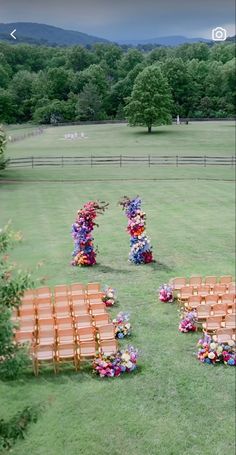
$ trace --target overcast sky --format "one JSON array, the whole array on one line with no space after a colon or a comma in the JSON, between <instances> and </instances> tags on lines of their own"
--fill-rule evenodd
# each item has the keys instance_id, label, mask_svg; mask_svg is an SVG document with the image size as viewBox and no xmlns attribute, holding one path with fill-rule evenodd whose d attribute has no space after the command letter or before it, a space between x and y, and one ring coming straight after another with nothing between
<instances>
[{"instance_id":1,"label":"overcast sky","mask_svg":"<svg viewBox=\"0 0 236 455\"><path fill-rule=\"evenodd\" d=\"M226 28L229 36L235 34L234 18L235 12L234 0L0 0L0 22L6 23L13 22L33 22L49 24L94 35L112 40L143 39L171 35L184 35L188 37L198 37L211 38L211 28L219 26Z\"/></svg>"}]
</instances>

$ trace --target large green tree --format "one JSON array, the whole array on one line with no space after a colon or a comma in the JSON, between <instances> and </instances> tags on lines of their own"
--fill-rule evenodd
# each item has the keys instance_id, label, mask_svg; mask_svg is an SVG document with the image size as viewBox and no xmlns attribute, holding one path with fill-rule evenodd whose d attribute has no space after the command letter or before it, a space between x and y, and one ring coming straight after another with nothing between
<instances>
[{"instance_id":1,"label":"large green tree","mask_svg":"<svg viewBox=\"0 0 236 455\"><path fill-rule=\"evenodd\" d=\"M158 125L169 124L171 121L172 100L170 88L166 78L159 67L155 65L153 65L144 69L137 77L135 81L131 96L128 99L128 103L125 109L125 113L131 126L136 126L138 125L147 127L150 134L152 130L152 126Z\"/></svg>"}]
</instances>

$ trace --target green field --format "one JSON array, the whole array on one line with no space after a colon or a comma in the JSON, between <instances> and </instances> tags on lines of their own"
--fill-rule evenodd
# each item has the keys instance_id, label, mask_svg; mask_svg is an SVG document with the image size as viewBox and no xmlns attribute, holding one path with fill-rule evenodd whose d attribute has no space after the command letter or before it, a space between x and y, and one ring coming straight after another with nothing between
<instances>
[{"instance_id":1,"label":"green field","mask_svg":"<svg viewBox=\"0 0 236 455\"><path fill-rule=\"evenodd\" d=\"M161 304L157 299L157 288L173 276L189 276L193 274L216 275L234 273L234 174L232 168L120 168L79 168L7 170L0 183L0 209L2 226L10 219L16 230L22 230L24 241L14 251L11 256L24 267L32 269L43 260L43 266L34 276L45 277L49 285L64 283L96 281L113 286L118 292L119 304L111 310L113 316L120 311L130 311L133 334L129 342L140 350L139 367L137 373L110 380L102 380L93 376L87 367L77 374L71 370L55 376L50 370L35 378L30 371L17 381L0 382L0 418L9 418L25 406L39 403L45 407L36 425L31 426L25 440L16 444L10 453L17 455L31 454L36 455L106 455L110 454L155 455L233 455L235 442L234 420L235 371L231 367L202 365L195 359L197 334L179 334L178 329L179 317L176 304ZM130 129L123 125L107 125L75 127L68 130L84 131L89 138L78 143L82 154L130 154L169 153L200 154L232 155L234 148L234 128L228 123L202 123L160 128L156 134L146 135L139 129ZM99 227L94 230L95 242L98 246L98 265L92 268L73 268L69 265L73 248L70 229L78 208L93 198L111 202L108 211L98 219ZM135 266L128 263L129 238L125 230L127 221L116 201L125 194L131 196L140 195L147 215L147 232L151 239L156 263L144 266ZM69 142L61 140L68 128L49 128L42 136L9 145L8 156L54 155L78 153L76 142ZM123 340L121 346L128 344Z\"/></svg>"}]
</instances>

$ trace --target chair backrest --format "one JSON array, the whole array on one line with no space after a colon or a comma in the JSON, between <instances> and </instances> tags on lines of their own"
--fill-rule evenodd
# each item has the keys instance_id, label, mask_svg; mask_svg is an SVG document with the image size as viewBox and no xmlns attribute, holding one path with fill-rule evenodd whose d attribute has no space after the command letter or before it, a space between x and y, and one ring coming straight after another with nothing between
<instances>
[{"instance_id":1,"label":"chair backrest","mask_svg":"<svg viewBox=\"0 0 236 455\"><path fill-rule=\"evenodd\" d=\"M222 335L226 334L230 335L231 339L233 335L233 329L231 328L219 328L216 333L218 335Z\"/></svg>"},{"instance_id":2,"label":"chair backrest","mask_svg":"<svg viewBox=\"0 0 236 455\"><path fill-rule=\"evenodd\" d=\"M101 303L102 301L102 293L89 293L87 297L87 302L88 300L90 304L92 304Z\"/></svg>"},{"instance_id":3,"label":"chair backrest","mask_svg":"<svg viewBox=\"0 0 236 455\"><path fill-rule=\"evenodd\" d=\"M35 315L35 311L34 306L30 306L24 307L22 305L19 309L19 314L20 318L25 319L32 319Z\"/></svg>"},{"instance_id":4,"label":"chair backrest","mask_svg":"<svg viewBox=\"0 0 236 455\"><path fill-rule=\"evenodd\" d=\"M50 288L45 286L46 287L42 287L38 288L35 290L37 298L38 296L45 297L51 297L52 293L51 294L51 290Z\"/></svg>"},{"instance_id":5,"label":"chair backrest","mask_svg":"<svg viewBox=\"0 0 236 455\"><path fill-rule=\"evenodd\" d=\"M219 317L216 316L212 317L207 317L206 322L206 329L216 330L221 328L222 318L223 317L217 316Z\"/></svg>"},{"instance_id":6,"label":"chair backrest","mask_svg":"<svg viewBox=\"0 0 236 455\"><path fill-rule=\"evenodd\" d=\"M92 326L87 326L89 327L85 327L77 328L77 334L79 341L79 343L83 341L91 341L95 339L94 330Z\"/></svg>"},{"instance_id":7,"label":"chair backrest","mask_svg":"<svg viewBox=\"0 0 236 455\"><path fill-rule=\"evenodd\" d=\"M83 305L79 305L75 304L72 306L72 311L74 316L76 316L85 315L89 313L89 309L88 305L84 303Z\"/></svg>"},{"instance_id":8,"label":"chair backrest","mask_svg":"<svg viewBox=\"0 0 236 455\"><path fill-rule=\"evenodd\" d=\"M75 293L82 294L85 292L85 285L81 283L72 283L68 288L70 293L73 294L77 294Z\"/></svg>"},{"instance_id":9,"label":"chair backrest","mask_svg":"<svg viewBox=\"0 0 236 455\"><path fill-rule=\"evenodd\" d=\"M205 296L209 294L210 292L210 286L205 284L201 284L203 285L198 286L197 291L199 295Z\"/></svg>"},{"instance_id":10,"label":"chair backrest","mask_svg":"<svg viewBox=\"0 0 236 455\"><path fill-rule=\"evenodd\" d=\"M201 317L199 318L205 317L209 317L211 314L211 305L207 304L203 304L199 306L198 306L196 310L197 312L197 317Z\"/></svg>"},{"instance_id":11,"label":"chair backrest","mask_svg":"<svg viewBox=\"0 0 236 455\"><path fill-rule=\"evenodd\" d=\"M34 346L34 351L33 349L34 354L38 361L51 360L51 361L54 359L55 355L55 344L53 343L49 343L51 344L39 344Z\"/></svg>"},{"instance_id":12,"label":"chair backrest","mask_svg":"<svg viewBox=\"0 0 236 455\"><path fill-rule=\"evenodd\" d=\"M223 315L223 316L227 314L227 305L222 303L218 304L216 304L212 306L213 315Z\"/></svg>"},{"instance_id":13,"label":"chair backrest","mask_svg":"<svg viewBox=\"0 0 236 455\"><path fill-rule=\"evenodd\" d=\"M93 293L95 293L101 291L101 287L100 283L96 282L92 283L88 283L86 289L87 287L87 292L88 294Z\"/></svg>"},{"instance_id":14,"label":"chair backrest","mask_svg":"<svg viewBox=\"0 0 236 455\"><path fill-rule=\"evenodd\" d=\"M17 331L15 334L15 338L16 342L20 344L25 343L32 343L34 339L34 335L33 332L25 331Z\"/></svg>"},{"instance_id":15,"label":"chair backrest","mask_svg":"<svg viewBox=\"0 0 236 455\"><path fill-rule=\"evenodd\" d=\"M74 318L74 322L75 326L77 329L81 327L87 327L92 326L92 319L91 315L88 314L88 315L75 316Z\"/></svg>"},{"instance_id":16,"label":"chair backrest","mask_svg":"<svg viewBox=\"0 0 236 455\"><path fill-rule=\"evenodd\" d=\"M100 350L103 355L108 356L117 352L117 344L116 340L104 340L100 342Z\"/></svg>"},{"instance_id":17,"label":"chair backrest","mask_svg":"<svg viewBox=\"0 0 236 455\"><path fill-rule=\"evenodd\" d=\"M36 324L36 321L34 317L31 319L23 319L19 318L19 330L24 331L28 331L33 332L35 328Z\"/></svg>"},{"instance_id":18,"label":"chair backrest","mask_svg":"<svg viewBox=\"0 0 236 455\"><path fill-rule=\"evenodd\" d=\"M223 294L226 292L226 284L218 283L216 283L213 288L213 293L216 294L222 295Z\"/></svg>"},{"instance_id":19,"label":"chair backrest","mask_svg":"<svg viewBox=\"0 0 236 455\"><path fill-rule=\"evenodd\" d=\"M64 295L54 295L54 305L58 305L63 304L69 305L70 304L70 300L68 295L66 294Z\"/></svg>"},{"instance_id":20,"label":"chair backrest","mask_svg":"<svg viewBox=\"0 0 236 455\"><path fill-rule=\"evenodd\" d=\"M102 314L106 313L106 308L104 304L105 303L98 303L94 305L92 305L90 306L91 312L93 316L98 314Z\"/></svg>"},{"instance_id":21,"label":"chair backrest","mask_svg":"<svg viewBox=\"0 0 236 455\"><path fill-rule=\"evenodd\" d=\"M217 282L217 277L215 276L206 276L205 279L205 284L210 286L212 288Z\"/></svg>"},{"instance_id":22,"label":"chair backrest","mask_svg":"<svg viewBox=\"0 0 236 455\"><path fill-rule=\"evenodd\" d=\"M196 306L201 304L202 298L200 295L193 295L189 296L188 300L189 306L193 306L196 307Z\"/></svg>"},{"instance_id":23,"label":"chair backrest","mask_svg":"<svg viewBox=\"0 0 236 455\"><path fill-rule=\"evenodd\" d=\"M227 316L226 314L225 321L225 326L227 329L227 327L235 329L236 327L236 321L235 314L228 314Z\"/></svg>"},{"instance_id":24,"label":"chair backrest","mask_svg":"<svg viewBox=\"0 0 236 455\"><path fill-rule=\"evenodd\" d=\"M73 324L73 320L71 316L65 316L59 317L57 314L56 319L56 326L58 329L59 331L59 327L60 329L69 327L67 328L73 327L74 323Z\"/></svg>"},{"instance_id":25,"label":"chair backrest","mask_svg":"<svg viewBox=\"0 0 236 455\"><path fill-rule=\"evenodd\" d=\"M236 286L235 282L233 282L229 284L228 287L228 292L230 293L234 293L235 295L236 291Z\"/></svg>"},{"instance_id":26,"label":"chair backrest","mask_svg":"<svg viewBox=\"0 0 236 455\"><path fill-rule=\"evenodd\" d=\"M115 330L114 325L115 324L111 323L99 327L98 330L99 337L100 341L109 339L114 340L115 338Z\"/></svg>"},{"instance_id":27,"label":"chair backrest","mask_svg":"<svg viewBox=\"0 0 236 455\"><path fill-rule=\"evenodd\" d=\"M226 304L229 305L233 304L235 300L235 294L231 293L227 294L223 294L221 298L221 302Z\"/></svg>"},{"instance_id":28,"label":"chair backrest","mask_svg":"<svg viewBox=\"0 0 236 455\"><path fill-rule=\"evenodd\" d=\"M39 329L53 329L54 327L54 323L55 325L53 317L49 317L47 318L42 318L38 319L38 325Z\"/></svg>"},{"instance_id":29,"label":"chair backrest","mask_svg":"<svg viewBox=\"0 0 236 455\"><path fill-rule=\"evenodd\" d=\"M205 296L205 300L206 304L214 305L218 303L219 297L217 294L209 294Z\"/></svg>"},{"instance_id":30,"label":"chair backrest","mask_svg":"<svg viewBox=\"0 0 236 455\"><path fill-rule=\"evenodd\" d=\"M179 290L183 287L186 286L186 278L182 277L177 277L172 280L171 279L171 284L175 290Z\"/></svg>"},{"instance_id":31,"label":"chair backrest","mask_svg":"<svg viewBox=\"0 0 236 455\"><path fill-rule=\"evenodd\" d=\"M109 317L108 313L104 313L100 314L94 315L94 323L96 327L99 327L109 323Z\"/></svg>"},{"instance_id":32,"label":"chair backrest","mask_svg":"<svg viewBox=\"0 0 236 455\"><path fill-rule=\"evenodd\" d=\"M193 287L191 286L185 286L181 288L180 291L180 297L182 297L189 296L193 294Z\"/></svg>"},{"instance_id":33,"label":"chair backrest","mask_svg":"<svg viewBox=\"0 0 236 455\"><path fill-rule=\"evenodd\" d=\"M40 327L39 331L38 329L38 333L37 337L39 341L40 344L46 344L55 343L56 341L56 333L54 328L49 329Z\"/></svg>"},{"instance_id":34,"label":"chair backrest","mask_svg":"<svg viewBox=\"0 0 236 455\"><path fill-rule=\"evenodd\" d=\"M96 342L94 341L82 341L84 342L80 342L79 347L79 356L82 357L95 357L96 355Z\"/></svg>"},{"instance_id":35,"label":"chair backrest","mask_svg":"<svg viewBox=\"0 0 236 455\"><path fill-rule=\"evenodd\" d=\"M221 276L220 278L220 282L221 284L225 284L227 285L231 283L232 281L232 275L224 275L226 276Z\"/></svg>"},{"instance_id":36,"label":"chair backrest","mask_svg":"<svg viewBox=\"0 0 236 455\"><path fill-rule=\"evenodd\" d=\"M201 285L202 283L202 277L200 276L191 276L189 280L189 285L194 287L195 288Z\"/></svg>"},{"instance_id":37,"label":"chair backrest","mask_svg":"<svg viewBox=\"0 0 236 455\"><path fill-rule=\"evenodd\" d=\"M58 331L58 344L66 342L67 343L74 343L75 335L74 330L72 327L64 328L60 328L59 326Z\"/></svg>"},{"instance_id":38,"label":"chair backrest","mask_svg":"<svg viewBox=\"0 0 236 455\"><path fill-rule=\"evenodd\" d=\"M67 296L68 294L68 286L66 285L56 285L54 288L54 299L57 295L57 297L62 296Z\"/></svg>"},{"instance_id":39,"label":"chair backrest","mask_svg":"<svg viewBox=\"0 0 236 455\"><path fill-rule=\"evenodd\" d=\"M81 305L79 304L84 305L86 303L85 294L80 294L78 295L72 295L71 298L72 304Z\"/></svg>"},{"instance_id":40,"label":"chair backrest","mask_svg":"<svg viewBox=\"0 0 236 455\"><path fill-rule=\"evenodd\" d=\"M76 343L71 342L69 343L58 343L57 348L57 352L59 360L60 359L68 359L66 358L73 359L77 354L77 348L75 344Z\"/></svg>"},{"instance_id":41,"label":"chair backrest","mask_svg":"<svg viewBox=\"0 0 236 455\"><path fill-rule=\"evenodd\" d=\"M45 307L40 308L42 307L37 307L37 311L38 319L48 318L52 318L53 316L53 307L51 306L47 307L43 308Z\"/></svg>"}]
</instances>

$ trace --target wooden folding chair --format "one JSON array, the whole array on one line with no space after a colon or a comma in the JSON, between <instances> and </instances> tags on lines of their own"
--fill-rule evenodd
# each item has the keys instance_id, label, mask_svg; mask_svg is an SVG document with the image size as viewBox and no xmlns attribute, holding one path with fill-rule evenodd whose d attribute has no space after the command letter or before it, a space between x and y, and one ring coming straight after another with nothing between
<instances>
[{"instance_id":1,"label":"wooden folding chair","mask_svg":"<svg viewBox=\"0 0 236 455\"><path fill-rule=\"evenodd\" d=\"M214 285L213 290L213 294L217 294L221 297L222 295L226 293L226 284L216 283L218 284Z\"/></svg>"},{"instance_id":2,"label":"wooden folding chair","mask_svg":"<svg viewBox=\"0 0 236 455\"><path fill-rule=\"evenodd\" d=\"M92 326L92 318L90 314L86 315L76 316L74 318L74 324L77 330L78 329L83 327L87 327Z\"/></svg>"},{"instance_id":3,"label":"wooden folding chair","mask_svg":"<svg viewBox=\"0 0 236 455\"><path fill-rule=\"evenodd\" d=\"M196 308L197 316L197 321L201 323L202 322L204 322L207 318L211 316L211 305L207 304L201 304Z\"/></svg>"},{"instance_id":4,"label":"wooden folding chair","mask_svg":"<svg viewBox=\"0 0 236 455\"><path fill-rule=\"evenodd\" d=\"M26 308L31 307L29 308L35 307L35 298L31 297L33 298L28 298L24 299L24 296L21 300L21 303L20 308Z\"/></svg>"},{"instance_id":5,"label":"wooden folding chair","mask_svg":"<svg viewBox=\"0 0 236 455\"><path fill-rule=\"evenodd\" d=\"M115 338L115 331L114 324L112 323L101 326L98 329L98 337L99 343L103 342L105 340L114 340Z\"/></svg>"},{"instance_id":6,"label":"wooden folding chair","mask_svg":"<svg viewBox=\"0 0 236 455\"><path fill-rule=\"evenodd\" d=\"M74 326L74 322L72 317L70 316L63 317L59 317L57 316L55 320L56 327L59 332L60 329L73 328Z\"/></svg>"},{"instance_id":7,"label":"wooden folding chair","mask_svg":"<svg viewBox=\"0 0 236 455\"><path fill-rule=\"evenodd\" d=\"M31 318L33 319L23 319L19 318L19 331L29 332L31 333L35 331L36 329L36 321L34 317Z\"/></svg>"},{"instance_id":8,"label":"wooden folding chair","mask_svg":"<svg viewBox=\"0 0 236 455\"><path fill-rule=\"evenodd\" d=\"M222 303L218 304L216 304L212 306L212 315L215 316L219 316L223 317L226 316L227 312L227 305Z\"/></svg>"},{"instance_id":9,"label":"wooden folding chair","mask_svg":"<svg viewBox=\"0 0 236 455\"><path fill-rule=\"evenodd\" d=\"M184 286L186 287L182 287L179 292L178 295L179 300L182 302L186 301L192 294L193 296L193 287L191 286Z\"/></svg>"},{"instance_id":10,"label":"wooden folding chair","mask_svg":"<svg viewBox=\"0 0 236 455\"><path fill-rule=\"evenodd\" d=\"M98 293L101 291L101 287L100 283L94 282L96 283L88 283L86 288L87 292L87 294L91 294Z\"/></svg>"},{"instance_id":11,"label":"wooden folding chair","mask_svg":"<svg viewBox=\"0 0 236 455\"><path fill-rule=\"evenodd\" d=\"M55 344L56 342L56 332L54 328L50 329L39 328L37 335L37 339L38 343L42 345L46 345Z\"/></svg>"},{"instance_id":12,"label":"wooden folding chair","mask_svg":"<svg viewBox=\"0 0 236 455\"><path fill-rule=\"evenodd\" d=\"M71 296L84 295L86 291L84 284L78 283L74 283L69 286L68 287L68 291Z\"/></svg>"},{"instance_id":13,"label":"wooden folding chair","mask_svg":"<svg viewBox=\"0 0 236 455\"><path fill-rule=\"evenodd\" d=\"M36 296L37 298L40 297L44 297L51 298L52 294L51 290L50 288L45 286L46 287L41 287L36 289L35 292L36 292Z\"/></svg>"},{"instance_id":14,"label":"wooden folding chair","mask_svg":"<svg viewBox=\"0 0 236 455\"><path fill-rule=\"evenodd\" d=\"M62 345L62 344L75 343L76 341L76 335L74 330L72 327L63 329L61 329L60 326L57 332L57 339L59 344Z\"/></svg>"},{"instance_id":15,"label":"wooden folding chair","mask_svg":"<svg viewBox=\"0 0 236 455\"><path fill-rule=\"evenodd\" d=\"M222 318L221 316L210 316L212 317L207 317L205 322L202 323L202 326L203 330L207 332L207 333L214 332L219 329L221 328Z\"/></svg>"},{"instance_id":16,"label":"wooden folding chair","mask_svg":"<svg viewBox=\"0 0 236 455\"><path fill-rule=\"evenodd\" d=\"M67 297L68 295L68 286L66 285L56 285L54 288L54 300L57 297L63 296Z\"/></svg>"},{"instance_id":17,"label":"wooden folding chair","mask_svg":"<svg viewBox=\"0 0 236 455\"><path fill-rule=\"evenodd\" d=\"M96 304L95 304L91 306L90 307L91 314L93 317L99 314L103 314L106 313L106 308L104 303L98 303Z\"/></svg>"},{"instance_id":18,"label":"wooden folding chair","mask_svg":"<svg viewBox=\"0 0 236 455\"><path fill-rule=\"evenodd\" d=\"M226 328L230 328L234 330L236 329L236 321L235 314L227 314L225 318L225 321L221 324Z\"/></svg>"},{"instance_id":19,"label":"wooden folding chair","mask_svg":"<svg viewBox=\"0 0 236 455\"><path fill-rule=\"evenodd\" d=\"M87 298L87 302L88 301L90 305L95 305L93 304L101 303L102 301L102 299L103 293L90 293L92 294L88 294Z\"/></svg>"},{"instance_id":20,"label":"wooden folding chair","mask_svg":"<svg viewBox=\"0 0 236 455\"><path fill-rule=\"evenodd\" d=\"M34 306L27 306L26 308L21 306L20 308L19 306L19 316L20 318L25 320L27 319L31 319L35 317L35 311Z\"/></svg>"},{"instance_id":21,"label":"wooden folding chair","mask_svg":"<svg viewBox=\"0 0 236 455\"><path fill-rule=\"evenodd\" d=\"M97 353L97 346L95 341L83 341L85 342L80 342L78 350L79 354L79 362L82 360L91 359L95 358Z\"/></svg>"},{"instance_id":22,"label":"wooden folding chair","mask_svg":"<svg viewBox=\"0 0 236 455\"><path fill-rule=\"evenodd\" d=\"M79 304L80 305L74 304L73 304L72 308L72 312L74 316L80 316L89 314L89 308L87 304L85 302L83 305Z\"/></svg>"},{"instance_id":23,"label":"wooden folding chair","mask_svg":"<svg viewBox=\"0 0 236 455\"><path fill-rule=\"evenodd\" d=\"M56 374L55 354L56 354L55 350L55 346L54 344L46 345L42 345L36 344L32 349L31 354L32 352L32 357L34 373L37 377L38 376L40 363L41 364L48 363L53 365L54 371Z\"/></svg>"},{"instance_id":24,"label":"wooden folding chair","mask_svg":"<svg viewBox=\"0 0 236 455\"><path fill-rule=\"evenodd\" d=\"M220 328L218 329L217 330L215 336L214 335L213 340L220 344L226 344L232 340L233 338L233 330L228 328Z\"/></svg>"},{"instance_id":25,"label":"wooden folding chair","mask_svg":"<svg viewBox=\"0 0 236 455\"><path fill-rule=\"evenodd\" d=\"M197 293L203 297L208 296L206 295L210 294L210 286L205 284L204 286L204 284L199 286L198 285L197 292Z\"/></svg>"},{"instance_id":26,"label":"wooden folding chair","mask_svg":"<svg viewBox=\"0 0 236 455\"><path fill-rule=\"evenodd\" d=\"M79 343L87 341L91 341L95 340L94 328L90 326L90 327L77 328L77 336Z\"/></svg>"},{"instance_id":27,"label":"wooden folding chair","mask_svg":"<svg viewBox=\"0 0 236 455\"><path fill-rule=\"evenodd\" d=\"M233 305L233 304L235 301L235 294L231 293L229 294L223 294L221 297L221 303L224 304L229 305L227 306Z\"/></svg>"},{"instance_id":28,"label":"wooden folding chair","mask_svg":"<svg viewBox=\"0 0 236 455\"><path fill-rule=\"evenodd\" d=\"M15 341L20 344L22 344L29 343L30 345L35 342L35 337L33 332L25 331L16 331L15 336Z\"/></svg>"},{"instance_id":29,"label":"wooden folding chair","mask_svg":"<svg viewBox=\"0 0 236 455\"><path fill-rule=\"evenodd\" d=\"M38 319L38 329L41 330L49 330L54 328L55 324L54 318L53 317L50 317L46 318L42 318Z\"/></svg>"},{"instance_id":30,"label":"wooden folding chair","mask_svg":"<svg viewBox=\"0 0 236 455\"><path fill-rule=\"evenodd\" d=\"M200 285L201 287L202 281L202 277L200 276L191 276L189 280L189 285L193 287L195 289L197 289Z\"/></svg>"},{"instance_id":31,"label":"wooden folding chair","mask_svg":"<svg viewBox=\"0 0 236 455\"><path fill-rule=\"evenodd\" d=\"M185 303L185 308L189 309L190 310L196 309L202 302L202 297L199 295L191 295Z\"/></svg>"},{"instance_id":32,"label":"wooden folding chair","mask_svg":"<svg viewBox=\"0 0 236 455\"><path fill-rule=\"evenodd\" d=\"M219 300L219 296L216 294L209 294L205 296L205 303L210 305L212 306L216 304L218 304Z\"/></svg>"},{"instance_id":33,"label":"wooden folding chair","mask_svg":"<svg viewBox=\"0 0 236 455\"><path fill-rule=\"evenodd\" d=\"M236 302L235 302L232 304L227 306L227 313L231 314L236 315Z\"/></svg>"},{"instance_id":34,"label":"wooden folding chair","mask_svg":"<svg viewBox=\"0 0 236 455\"><path fill-rule=\"evenodd\" d=\"M56 356L56 369L58 372L59 368L59 365L62 363L72 362L76 370L78 370L78 362L79 364L78 357L77 346L74 342L72 343L61 343L63 344L58 343L57 347Z\"/></svg>"},{"instance_id":35,"label":"wooden folding chair","mask_svg":"<svg viewBox=\"0 0 236 455\"><path fill-rule=\"evenodd\" d=\"M220 279L220 284L222 284L229 285L232 281L232 275L224 275L226 276L221 276Z\"/></svg>"},{"instance_id":36,"label":"wooden folding chair","mask_svg":"<svg viewBox=\"0 0 236 455\"><path fill-rule=\"evenodd\" d=\"M104 313L100 314L94 315L93 320L94 326L97 328L101 326L105 325L109 323L109 314L107 313Z\"/></svg>"},{"instance_id":37,"label":"wooden folding chair","mask_svg":"<svg viewBox=\"0 0 236 455\"><path fill-rule=\"evenodd\" d=\"M228 287L228 293L232 293L235 294L236 292L236 286L235 282L233 282L229 284Z\"/></svg>"},{"instance_id":38,"label":"wooden folding chair","mask_svg":"<svg viewBox=\"0 0 236 455\"><path fill-rule=\"evenodd\" d=\"M214 286L217 282L217 277L215 276L206 276L205 279L205 284L209 286L210 286L210 287L212 290Z\"/></svg>"},{"instance_id":39,"label":"wooden folding chair","mask_svg":"<svg viewBox=\"0 0 236 455\"><path fill-rule=\"evenodd\" d=\"M178 291L183 287L185 287L187 283L186 278L182 277L177 277L175 278L171 280L170 279L170 284L173 288L173 290Z\"/></svg>"},{"instance_id":40,"label":"wooden folding chair","mask_svg":"<svg viewBox=\"0 0 236 455\"><path fill-rule=\"evenodd\" d=\"M37 316L38 320L48 318L52 318L53 316L53 307L51 306L47 306L49 307L37 307Z\"/></svg>"},{"instance_id":41,"label":"wooden folding chair","mask_svg":"<svg viewBox=\"0 0 236 455\"><path fill-rule=\"evenodd\" d=\"M105 340L100 342L99 346L99 350L100 354L105 356L109 356L116 353L117 351L117 343L115 339L113 340Z\"/></svg>"},{"instance_id":42,"label":"wooden folding chair","mask_svg":"<svg viewBox=\"0 0 236 455\"><path fill-rule=\"evenodd\" d=\"M87 303L86 297L85 294L79 294L77 295L72 295L71 297L71 301L72 305L76 304L77 305L82 305L82 306L86 303Z\"/></svg>"}]
</instances>

